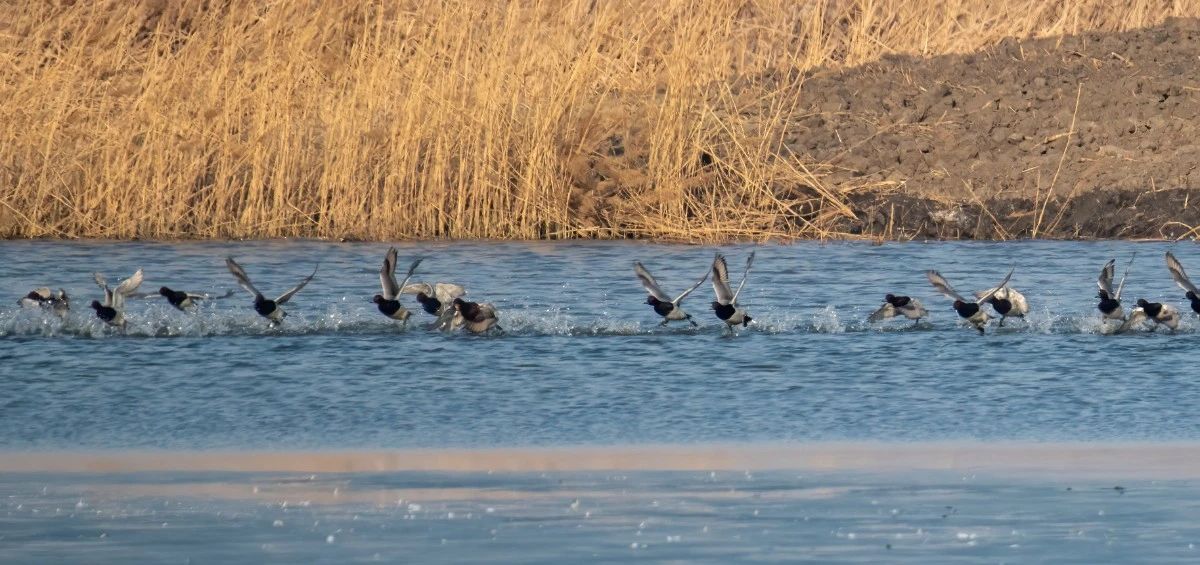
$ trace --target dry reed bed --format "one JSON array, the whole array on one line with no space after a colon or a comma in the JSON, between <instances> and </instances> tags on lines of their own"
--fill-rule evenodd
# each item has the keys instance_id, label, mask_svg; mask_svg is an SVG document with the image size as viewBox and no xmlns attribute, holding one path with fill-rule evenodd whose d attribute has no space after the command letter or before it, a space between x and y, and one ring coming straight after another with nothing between
<instances>
[{"instance_id":1,"label":"dry reed bed","mask_svg":"<svg viewBox=\"0 0 1200 565\"><path fill-rule=\"evenodd\" d=\"M713 0L564 0L555 2L415 1L29 1L0 4L0 235L11 237L195 238L315 237L364 239L638 237L696 241L776 237L831 237L832 220L851 213L844 199L860 187L823 183L825 165L803 162L778 151L786 124L800 113L805 70L861 64L891 53L930 55L974 50L1008 38L1147 27L1171 16L1200 14L1195 2L1082 0L993 2L986 0L719 1Z\"/></svg>"}]
</instances>

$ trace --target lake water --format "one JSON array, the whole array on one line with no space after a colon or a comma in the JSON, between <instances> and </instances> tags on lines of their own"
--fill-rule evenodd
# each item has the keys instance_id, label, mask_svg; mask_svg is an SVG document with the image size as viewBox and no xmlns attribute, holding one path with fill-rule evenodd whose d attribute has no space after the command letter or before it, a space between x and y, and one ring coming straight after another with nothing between
<instances>
[{"instance_id":1,"label":"lake water","mask_svg":"<svg viewBox=\"0 0 1200 565\"><path fill-rule=\"evenodd\" d=\"M1200 249L1191 244L1096 242L816 244L708 247L626 243L425 243L400 245L401 272L415 255L426 256L417 280L460 282L473 299L495 303L505 332L491 336L445 335L423 329L431 318L419 311L406 329L382 317L370 302L386 245L300 241L199 243L6 242L0 245L0 337L0 447L8 461L42 452L188 452L226 449L240 452L666 445L963 442L1128 444L1200 442L1200 396L1195 385L1197 323L1162 263L1167 248L1200 276ZM749 487L740 476L662 469L595 475L587 471L510 471L501 476L449 469L343 475L324 473L315 481L351 482L371 492L463 484L475 493L539 491L561 482L604 501L605 521L593 529L564 496L517 496L498 507L486 493L443 500L421 512L375 500L332 501L303 508L303 520L275 516L280 500L218 495L204 485L287 483L287 476L227 471L148 470L57 475L5 471L0 464L0 549L22 561L71 560L126 562L139 551L209 561L400 559L406 548L423 561L594 558L945 561L1105 560L1151 553L1164 559L1194 560L1196 508L1177 496L1200 489L1193 477L1138 485L1144 499L1112 491L1113 480L1145 481L1127 470L1059 492L1071 474L1033 480L997 475L963 483L961 472L927 473L909 468L803 474L765 468ZM114 283L143 266L148 292L162 285L219 294L236 287L222 260L232 253L266 294L278 294L321 265L317 277L286 306L290 315L278 329L256 316L244 291L184 315L157 298L130 300L125 334L104 327L85 305L99 294L90 273L100 270ZM716 249L726 253L736 280L751 248L758 254L741 300L756 322L730 337L708 307L713 291L706 283L685 304L701 325L660 327L630 266L641 259L672 294L704 274ZM1096 274L1114 256L1119 273L1136 252L1125 296L1174 303L1185 316L1181 330L1106 335L1095 309ZM1032 314L981 337L964 325L922 274L937 268L962 292L990 287L1016 266L1011 285L1030 298ZM865 323L886 292L918 296L932 313L926 322ZM68 319L16 308L16 299L36 286L64 287L74 300ZM937 529L934 508L975 500L967 525ZM662 523L643 553L630 522ZM1102 509L1106 517L1071 539L1072 520ZM166 484L198 489L137 491L134 486ZM763 503L757 489L784 494ZM730 488L746 497L709 497ZM723 535L696 538L705 526ZM253 522L225 522L233 514Z\"/></svg>"}]
</instances>

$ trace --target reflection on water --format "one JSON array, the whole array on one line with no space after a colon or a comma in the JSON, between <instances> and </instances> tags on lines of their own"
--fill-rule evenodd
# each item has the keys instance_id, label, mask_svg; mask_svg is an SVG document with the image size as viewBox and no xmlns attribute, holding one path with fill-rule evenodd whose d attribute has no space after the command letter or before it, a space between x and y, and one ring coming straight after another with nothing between
<instances>
[{"instance_id":1,"label":"reflection on water","mask_svg":"<svg viewBox=\"0 0 1200 565\"><path fill-rule=\"evenodd\" d=\"M148 243L7 242L0 245L0 293L14 299L36 285L66 288L77 308L67 320L0 305L0 448L361 448L826 440L1032 439L1037 440L1200 440L1200 398L1190 373L1197 323L1189 314L1181 331L1102 336L1094 301L1096 275L1107 258L1137 254L1125 295L1173 301L1186 309L1161 260L1166 244L1058 242L761 246L742 301L759 323L731 338L707 308L712 289L703 286L688 305L701 325L660 328L631 269L634 257L644 261L668 289L676 289L708 269L713 248L625 243L501 244L451 243L403 245L400 262L425 254L418 280L461 282L473 298L497 304L505 336L436 335L421 328L431 319L420 311L406 330L383 318L371 303L386 245L312 242ZM205 305L194 316L177 312L160 299L131 301L128 335L121 335L91 319L83 305L98 294L90 275L96 269L114 278L144 266L147 290L165 286L219 294L235 286L222 261L234 253L264 289L286 288L320 261L319 276L288 305L291 316L276 330L252 312L245 293ZM1012 282L1033 302L1030 318L981 337L963 327L921 273L936 267L963 291L993 284L1012 264L1018 268ZM873 328L863 321L889 290L919 296L934 314L915 328L903 320ZM1172 247L1183 262L1200 270L1200 250L1181 244ZM749 248L723 248L737 264Z\"/></svg>"},{"instance_id":2,"label":"reflection on water","mask_svg":"<svg viewBox=\"0 0 1200 565\"><path fill-rule=\"evenodd\" d=\"M1137 480L1118 484L1063 476L1000 481L987 475L946 473L898 474L763 472L631 472L519 474L418 472L298 475L251 473L147 473L128 475L0 475L0 547L6 563L85 561L90 563L167 562L493 562L623 561L637 559L724 562L750 560L872 563L1121 562L1194 561L1200 530L1195 521L1200 491L1194 482Z\"/></svg>"}]
</instances>

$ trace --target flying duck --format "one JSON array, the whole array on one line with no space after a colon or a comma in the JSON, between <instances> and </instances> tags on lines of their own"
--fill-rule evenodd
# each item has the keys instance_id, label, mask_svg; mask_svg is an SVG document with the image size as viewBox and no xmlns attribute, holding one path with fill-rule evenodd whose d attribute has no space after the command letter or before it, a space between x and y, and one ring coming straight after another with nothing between
<instances>
[{"instance_id":1,"label":"flying duck","mask_svg":"<svg viewBox=\"0 0 1200 565\"><path fill-rule=\"evenodd\" d=\"M695 284L673 299L663 291L654 276L639 262L635 260L634 269L642 285L649 294L644 303L652 306L654 310L663 320L660 325L665 326L671 321L686 320L694 326L698 326L691 315L685 312L680 306L681 301L703 284L708 277L708 272Z\"/></svg>"},{"instance_id":2,"label":"flying duck","mask_svg":"<svg viewBox=\"0 0 1200 565\"><path fill-rule=\"evenodd\" d=\"M1160 325L1164 325L1173 331L1177 329L1180 321L1180 317L1177 310L1168 304L1149 302L1144 299L1138 299L1136 308L1132 309L1128 318L1115 333L1123 333L1135 325L1149 319L1156 323L1151 331L1155 330Z\"/></svg>"},{"instance_id":3,"label":"flying duck","mask_svg":"<svg viewBox=\"0 0 1200 565\"><path fill-rule=\"evenodd\" d=\"M931 284L941 293L954 300L953 307L960 317L971 323L980 334L986 333L984 329L990 317L981 307L997 291L1006 286L1013 272L1011 269L1002 282L994 288L980 296L973 302L968 301L956 292L938 271L932 270L926 272L927 277Z\"/></svg>"},{"instance_id":4,"label":"flying duck","mask_svg":"<svg viewBox=\"0 0 1200 565\"><path fill-rule=\"evenodd\" d=\"M42 308L51 309L57 316L64 317L69 313L69 298L65 290L61 289L54 291L47 287L41 287L31 291L26 295L18 300L18 305L24 308Z\"/></svg>"},{"instance_id":5,"label":"flying duck","mask_svg":"<svg viewBox=\"0 0 1200 565\"><path fill-rule=\"evenodd\" d=\"M395 272L398 253L396 247L391 247L387 253L380 271L380 278L382 290L381 294L377 294L373 297L373 301L381 313L392 319L401 321L406 324L411 313L401 305L398 299L402 289L408 283L423 258L418 258L411 263L403 283L397 283Z\"/></svg>"},{"instance_id":6,"label":"flying duck","mask_svg":"<svg viewBox=\"0 0 1200 565\"><path fill-rule=\"evenodd\" d=\"M467 301L460 298L454 298L451 304L451 308L447 309L437 324L441 329L449 331L463 327L475 334L483 333L494 327L499 330L503 330L498 324L497 312L493 305L486 303L479 303Z\"/></svg>"},{"instance_id":7,"label":"flying duck","mask_svg":"<svg viewBox=\"0 0 1200 565\"><path fill-rule=\"evenodd\" d=\"M124 280L114 289L110 289L104 276L99 273L94 273L94 280L104 293L104 299L103 303L93 300L90 305L95 311L97 317L109 325L115 327L124 328L126 324L123 308L126 298L133 295L142 282L144 277L142 269L138 269L132 276Z\"/></svg>"},{"instance_id":8,"label":"flying duck","mask_svg":"<svg viewBox=\"0 0 1200 565\"><path fill-rule=\"evenodd\" d=\"M436 283L432 285L425 283L414 283L401 286L401 294L415 294L418 301L425 312L439 318L448 311L452 310L454 300L467 294L466 290L460 285L449 283Z\"/></svg>"},{"instance_id":9,"label":"flying duck","mask_svg":"<svg viewBox=\"0 0 1200 565\"><path fill-rule=\"evenodd\" d=\"M928 314L927 310L923 306L919 300L906 296L901 296L890 294L885 295L884 302L879 309L878 309L868 317L868 322L877 322L891 318L900 315L917 322Z\"/></svg>"},{"instance_id":10,"label":"flying duck","mask_svg":"<svg viewBox=\"0 0 1200 565\"><path fill-rule=\"evenodd\" d=\"M272 326L278 325L286 315L285 311L280 307L288 302L292 297L309 283L315 275L319 266L315 267L313 273L304 279L297 285L274 300L267 299L254 286L242 267L231 257L227 257L226 262L227 267L240 286L248 292L254 295L254 307L256 312L270 321Z\"/></svg>"},{"instance_id":11,"label":"flying duck","mask_svg":"<svg viewBox=\"0 0 1200 565\"><path fill-rule=\"evenodd\" d=\"M184 291L174 290L166 286L162 286L157 293L166 298L169 304L181 311L188 312L195 308L197 300L205 300L217 298L227 298L233 295L233 291L229 290L226 294L216 297L203 293L193 293Z\"/></svg>"},{"instance_id":12,"label":"flying duck","mask_svg":"<svg viewBox=\"0 0 1200 565\"><path fill-rule=\"evenodd\" d=\"M975 292L974 296L978 299L982 299L991 305L995 312L1001 316L998 326L1002 327L1006 318L1011 317L1024 318L1029 311L1029 307L1025 298L1019 291L1005 286Z\"/></svg>"},{"instance_id":13,"label":"flying duck","mask_svg":"<svg viewBox=\"0 0 1200 565\"><path fill-rule=\"evenodd\" d=\"M1101 270L1097 283L1099 288L1097 296L1100 300L1097 306L1104 320L1114 320L1125 321L1125 314L1120 300L1128 272L1128 265L1115 291L1112 285L1115 274L1115 259L1110 259Z\"/></svg>"},{"instance_id":14,"label":"flying duck","mask_svg":"<svg viewBox=\"0 0 1200 565\"><path fill-rule=\"evenodd\" d=\"M712 264L712 283L717 300L712 302L712 307L717 317L725 322L727 330L732 332L734 327L740 324L745 328L753 320L748 313L737 305L737 299L745 285L755 254L752 250L747 259L745 270L736 292L731 290L729 282L727 263L723 255L717 253Z\"/></svg>"},{"instance_id":15,"label":"flying duck","mask_svg":"<svg viewBox=\"0 0 1200 565\"><path fill-rule=\"evenodd\" d=\"M1176 284L1186 291L1185 297L1189 300L1191 308L1195 313L1200 314L1200 297L1196 287L1192 284L1185 271L1182 265L1169 250L1165 254L1167 266Z\"/></svg>"}]
</instances>

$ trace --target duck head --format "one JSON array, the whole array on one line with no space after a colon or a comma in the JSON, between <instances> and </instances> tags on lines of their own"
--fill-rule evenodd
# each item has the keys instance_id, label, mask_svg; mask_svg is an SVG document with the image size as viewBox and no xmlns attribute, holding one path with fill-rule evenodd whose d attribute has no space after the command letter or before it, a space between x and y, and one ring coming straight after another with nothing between
<instances>
[{"instance_id":1,"label":"duck head","mask_svg":"<svg viewBox=\"0 0 1200 565\"><path fill-rule=\"evenodd\" d=\"M1187 299L1194 301L1198 299L1198 297L1196 293L1192 291L1188 291L1185 295Z\"/></svg>"},{"instance_id":2,"label":"duck head","mask_svg":"<svg viewBox=\"0 0 1200 565\"><path fill-rule=\"evenodd\" d=\"M887 294L886 294L884 298L886 303L893 303L896 297L893 294L889 293Z\"/></svg>"},{"instance_id":3,"label":"duck head","mask_svg":"<svg viewBox=\"0 0 1200 565\"><path fill-rule=\"evenodd\" d=\"M646 304L654 306L658 305L661 301L656 298L655 296L651 295L650 294L645 301L645 305Z\"/></svg>"},{"instance_id":4,"label":"duck head","mask_svg":"<svg viewBox=\"0 0 1200 565\"><path fill-rule=\"evenodd\" d=\"M382 295L378 294L377 294L372 298L372 302L376 304L382 304L385 300L385 299Z\"/></svg>"},{"instance_id":5,"label":"duck head","mask_svg":"<svg viewBox=\"0 0 1200 565\"><path fill-rule=\"evenodd\" d=\"M99 310L102 306L100 302L95 300L93 300L89 306L95 310Z\"/></svg>"},{"instance_id":6,"label":"duck head","mask_svg":"<svg viewBox=\"0 0 1200 565\"><path fill-rule=\"evenodd\" d=\"M1144 308L1149 305L1148 301L1144 299L1137 299L1136 303L1138 307Z\"/></svg>"},{"instance_id":7,"label":"duck head","mask_svg":"<svg viewBox=\"0 0 1200 565\"><path fill-rule=\"evenodd\" d=\"M172 290L167 287L163 286L164 287L160 287L159 291L158 291L160 295L165 296L170 296L173 292Z\"/></svg>"}]
</instances>

